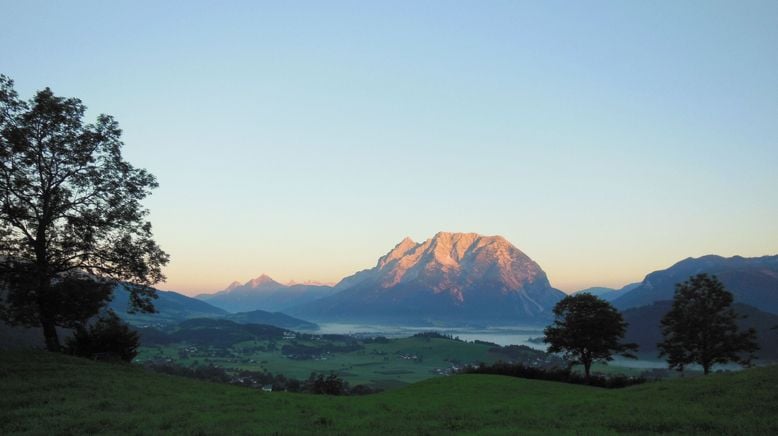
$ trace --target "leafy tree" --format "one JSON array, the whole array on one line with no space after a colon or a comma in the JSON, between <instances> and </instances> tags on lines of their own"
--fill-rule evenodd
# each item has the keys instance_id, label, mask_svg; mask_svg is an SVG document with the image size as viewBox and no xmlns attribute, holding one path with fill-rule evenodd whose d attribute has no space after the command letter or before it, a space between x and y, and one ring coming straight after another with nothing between
<instances>
[{"instance_id":1,"label":"leafy tree","mask_svg":"<svg viewBox=\"0 0 778 436\"><path fill-rule=\"evenodd\" d=\"M597 361L604 362L613 360L612 355L617 354L630 358L637 358L631 351L637 351L637 344L627 344L619 342L624 336L627 325L618 311L608 302L590 294L583 293L566 297L555 305L553 311L556 318L553 324L544 329L544 342L549 344L548 352L557 353L563 353L563 357L572 364L584 364L586 381L590 381L590 371L592 363Z\"/></svg>"},{"instance_id":2,"label":"leafy tree","mask_svg":"<svg viewBox=\"0 0 778 436\"><path fill-rule=\"evenodd\" d=\"M168 255L152 240L151 225L146 219L147 211L140 203L157 185L154 177L143 169L136 169L121 157L121 132L116 121L108 115L100 115L92 125L82 122L86 108L79 99L56 97L49 88L39 91L28 103L19 99L11 79L0 74L0 291L0 317L9 323L42 327L47 348L54 351L60 348L56 326L74 328L96 313L109 300L115 283L124 282L129 290L132 310L154 312L152 300L157 296L151 286L164 278L160 269L168 262Z\"/></svg>"},{"instance_id":3,"label":"leafy tree","mask_svg":"<svg viewBox=\"0 0 778 436\"><path fill-rule=\"evenodd\" d=\"M753 357L752 353L758 350L755 330L751 328L745 331L739 331L736 321L740 318L732 308L733 296L716 277L705 274L699 274L684 282L677 284L672 309L663 318L661 323L664 340L658 344L660 357L666 356L670 369L675 368L681 371L689 364L696 363L702 366L705 374L709 373L712 366L718 363L735 362L748 365Z\"/></svg>"},{"instance_id":4,"label":"leafy tree","mask_svg":"<svg viewBox=\"0 0 778 436\"><path fill-rule=\"evenodd\" d=\"M343 380L335 374L332 373L325 377L323 374L319 374L311 373L311 374L307 382L309 391L315 394L338 395L346 394L349 390L348 383Z\"/></svg>"},{"instance_id":5,"label":"leafy tree","mask_svg":"<svg viewBox=\"0 0 778 436\"><path fill-rule=\"evenodd\" d=\"M65 352L80 356L92 358L103 355L129 362L138 354L137 350L140 345L139 334L131 329L123 322L119 318L114 312L109 310L98 318L91 326L78 326L75 330L74 335L66 340Z\"/></svg>"}]
</instances>

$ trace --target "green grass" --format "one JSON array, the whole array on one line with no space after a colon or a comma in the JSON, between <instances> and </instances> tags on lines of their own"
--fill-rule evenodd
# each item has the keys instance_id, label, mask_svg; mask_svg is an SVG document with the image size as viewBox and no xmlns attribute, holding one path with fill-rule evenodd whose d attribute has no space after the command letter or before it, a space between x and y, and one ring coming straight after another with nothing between
<instances>
[{"instance_id":1,"label":"green grass","mask_svg":"<svg viewBox=\"0 0 778 436\"><path fill-rule=\"evenodd\" d=\"M486 375L465 375L434 378L396 390L364 397L332 397L259 391L150 373L129 365L114 365L41 352L8 352L0 353L0 434L161 434L246 434L259 433L304 434L438 434L461 433L486 434L551 434L670 433L778 434L778 367L774 366L732 373L657 382L616 390Z\"/></svg>"}]
</instances>

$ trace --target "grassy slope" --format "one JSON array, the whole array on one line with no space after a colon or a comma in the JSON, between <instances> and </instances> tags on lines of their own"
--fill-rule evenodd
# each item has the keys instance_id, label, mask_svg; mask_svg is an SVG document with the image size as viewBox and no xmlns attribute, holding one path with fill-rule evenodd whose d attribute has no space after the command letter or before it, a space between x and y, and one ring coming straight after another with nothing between
<instances>
[{"instance_id":1,"label":"grassy slope","mask_svg":"<svg viewBox=\"0 0 778 436\"><path fill-rule=\"evenodd\" d=\"M539 432L599 434L611 432L652 432L778 434L778 367L761 368L736 373L652 383L620 390L606 390L548 382L479 375L434 378L399 390L366 397L332 397L279 393L265 393L249 389L209 383L150 373L131 366L103 364L75 358L38 352L0 352L0 434L123 433L150 434L164 432L191 434L279 433L432 433L465 432L489 434L535 433Z\"/></svg>"}]
</instances>

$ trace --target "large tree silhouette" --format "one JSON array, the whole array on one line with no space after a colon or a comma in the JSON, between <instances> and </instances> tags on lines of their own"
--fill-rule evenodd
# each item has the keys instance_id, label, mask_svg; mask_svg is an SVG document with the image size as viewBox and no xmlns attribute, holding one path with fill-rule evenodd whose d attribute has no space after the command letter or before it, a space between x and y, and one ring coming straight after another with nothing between
<instances>
[{"instance_id":1,"label":"large tree silhouette","mask_svg":"<svg viewBox=\"0 0 778 436\"><path fill-rule=\"evenodd\" d=\"M632 352L637 350L637 344L620 343L625 333L627 325L618 311L608 302L587 293L583 293L566 297L555 305L553 311L556 317L555 322L544 330L544 342L549 343L548 352L561 353L566 360L573 364L583 364L587 381L590 377L591 364L598 361L605 362L613 360L612 355L617 354L630 358L636 358Z\"/></svg>"},{"instance_id":2,"label":"large tree silhouette","mask_svg":"<svg viewBox=\"0 0 778 436\"><path fill-rule=\"evenodd\" d=\"M658 346L661 356L666 356L670 368L675 368L681 371L690 364L696 363L702 366L706 375L714 364L732 362L749 364L758 346L756 342L756 331L752 328L740 332L736 322L739 317L732 308L733 296L716 277L705 274L698 274L687 281L677 284L672 309L663 318L661 322L664 339Z\"/></svg>"},{"instance_id":3,"label":"large tree silhouette","mask_svg":"<svg viewBox=\"0 0 778 436\"><path fill-rule=\"evenodd\" d=\"M152 300L157 296L151 285L163 279L161 268L169 258L153 240L147 212L140 203L157 185L154 177L145 170L135 168L121 157L121 132L116 121L108 115L100 115L94 124L83 123L85 107L79 99L56 97L49 88L40 91L28 102L20 100L9 77L0 75L0 277L0 316L9 323L42 327L47 349L60 350L56 326L72 327L95 314L109 300L116 282L124 282L130 292L133 310L150 312L154 310Z\"/></svg>"}]
</instances>

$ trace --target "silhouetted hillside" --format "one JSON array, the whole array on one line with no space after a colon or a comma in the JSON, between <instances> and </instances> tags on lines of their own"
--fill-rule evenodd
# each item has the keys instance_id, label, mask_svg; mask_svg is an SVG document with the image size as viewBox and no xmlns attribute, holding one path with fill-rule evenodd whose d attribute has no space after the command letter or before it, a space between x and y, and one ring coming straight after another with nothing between
<instances>
[{"instance_id":1,"label":"silhouetted hillside","mask_svg":"<svg viewBox=\"0 0 778 436\"><path fill-rule=\"evenodd\" d=\"M657 345L662 339L660 319L670 310L672 305L672 301L661 301L650 305L626 310L622 312L624 319L629 325L625 337L625 341L638 343L640 347L640 354L654 359L658 354ZM760 348L756 355L763 360L778 360L778 329L771 329L778 324L778 315L765 312L744 304L736 303L732 306L739 315L745 315L747 318L738 321L740 328L755 328L757 332L757 338Z\"/></svg>"},{"instance_id":2,"label":"silhouetted hillside","mask_svg":"<svg viewBox=\"0 0 778 436\"><path fill-rule=\"evenodd\" d=\"M728 258L712 255L696 258L689 258L679 262L667 269L648 274L639 286L612 302L616 307L622 310L651 304L657 301L672 300L676 284L688 280L690 276L702 273L715 274L726 287L735 296L735 301L753 306L761 310L778 314L778 256L767 256L752 258L746 258L738 256Z\"/></svg>"},{"instance_id":3,"label":"silhouetted hillside","mask_svg":"<svg viewBox=\"0 0 778 436\"><path fill-rule=\"evenodd\" d=\"M113 299L107 307L112 309L123 319L129 323L136 325L157 324L173 324L186 319L208 317L218 317L228 314L225 310L213 306L205 302L171 291L157 291L158 298L153 303L158 313L148 314L141 313L131 314L126 312L129 307L129 294L124 286L120 285L115 288Z\"/></svg>"}]
</instances>

